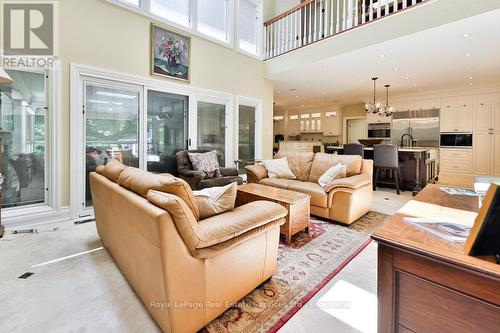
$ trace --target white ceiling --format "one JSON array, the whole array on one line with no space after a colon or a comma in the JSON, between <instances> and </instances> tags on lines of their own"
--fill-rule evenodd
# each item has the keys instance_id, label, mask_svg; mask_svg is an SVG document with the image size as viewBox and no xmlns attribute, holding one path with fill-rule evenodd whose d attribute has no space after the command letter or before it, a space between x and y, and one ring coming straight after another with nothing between
<instances>
[{"instance_id":1,"label":"white ceiling","mask_svg":"<svg viewBox=\"0 0 500 333\"><path fill-rule=\"evenodd\" d=\"M368 101L371 97L373 88L371 78L375 76L379 77L377 90L380 101L386 98L384 84L391 84L390 92L391 96L451 89L458 89L500 84L500 10L495 10L458 21L331 57L314 63L274 74L270 76L274 83L274 100L277 107L289 108L318 106L335 103L350 104Z\"/></svg>"}]
</instances>

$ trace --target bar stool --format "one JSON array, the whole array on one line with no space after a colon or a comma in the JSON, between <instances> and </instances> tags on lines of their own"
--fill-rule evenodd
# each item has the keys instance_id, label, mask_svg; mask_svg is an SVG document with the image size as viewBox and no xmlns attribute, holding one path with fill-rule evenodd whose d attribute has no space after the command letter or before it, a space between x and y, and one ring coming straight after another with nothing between
<instances>
[{"instance_id":1,"label":"bar stool","mask_svg":"<svg viewBox=\"0 0 500 333\"><path fill-rule=\"evenodd\" d=\"M362 144L356 143L349 143L343 145L343 149L344 155L360 155L363 159L364 155L364 147Z\"/></svg>"},{"instance_id":2,"label":"bar stool","mask_svg":"<svg viewBox=\"0 0 500 333\"><path fill-rule=\"evenodd\" d=\"M373 190L375 191L378 184L388 184L396 186L396 190L398 195L400 194L399 185L401 178L401 172L399 167L398 148L397 146L389 144L378 144L373 146L374 160L375 178L373 184ZM387 170L394 174L395 182L387 181L379 181L380 171L383 170Z\"/></svg>"}]
</instances>

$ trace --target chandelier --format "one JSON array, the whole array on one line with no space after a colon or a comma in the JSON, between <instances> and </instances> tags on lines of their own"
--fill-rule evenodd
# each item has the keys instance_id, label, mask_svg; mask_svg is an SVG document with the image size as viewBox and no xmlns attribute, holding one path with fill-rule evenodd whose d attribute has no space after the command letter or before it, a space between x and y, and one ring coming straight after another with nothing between
<instances>
[{"instance_id":1,"label":"chandelier","mask_svg":"<svg viewBox=\"0 0 500 333\"><path fill-rule=\"evenodd\" d=\"M376 101L376 80L379 78L375 77L373 79L372 77L373 83L373 101L365 104L365 109L366 113L375 113L373 114L379 113L380 109L381 111L382 104Z\"/></svg>"},{"instance_id":2,"label":"chandelier","mask_svg":"<svg viewBox=\"0 0 500 333\"><path fill-rule=\"evenodd\" d=\"M389 89L390 85L385 85L386 91L386 105L385 107L380 109L378 112L379 115L382 116L390 117L396 111L394 107L389 105L389 97L388 99L389 93Z\"/></svg>"}]
</instances>

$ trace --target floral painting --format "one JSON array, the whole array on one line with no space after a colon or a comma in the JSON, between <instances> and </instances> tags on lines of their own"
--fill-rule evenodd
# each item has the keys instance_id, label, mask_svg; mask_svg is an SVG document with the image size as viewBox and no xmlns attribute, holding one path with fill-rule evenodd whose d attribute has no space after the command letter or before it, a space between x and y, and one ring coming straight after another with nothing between
<instances>
[{"instance_id":1,"label":"floral painting","mask_svg":"<svg viewBox=\"0 0 500 333\"><path fill-rule=\"evenodd\" d=\"M189 66L190 38L168 30L159 26L152 24L152 42L151 40L152 46L152 74L165 76L182 80L189 81Z\"/></svg>"}]
</instances>

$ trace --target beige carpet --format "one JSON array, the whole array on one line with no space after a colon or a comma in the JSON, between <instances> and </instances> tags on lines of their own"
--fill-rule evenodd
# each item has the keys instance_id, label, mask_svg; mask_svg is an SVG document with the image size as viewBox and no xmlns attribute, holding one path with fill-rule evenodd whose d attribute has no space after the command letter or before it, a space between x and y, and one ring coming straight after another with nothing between
<instances>
[{"instance_id":1,"label":"beige carpet","mask_svg":"<svg viewBox=\"0 0 500 333\"><path fill-rule=\"evenodd\" d=\"M205 327L201 332L275 332L347 264L353 258L370 242L370 235L388 216L380 213L370 212L348 227L313 218L311 219L310 236L304 233L299 233L292 238L292 244L288 247L284 242L280 242L277 272L269 282L255 290Z\"/></svg>"}]
</instances>

